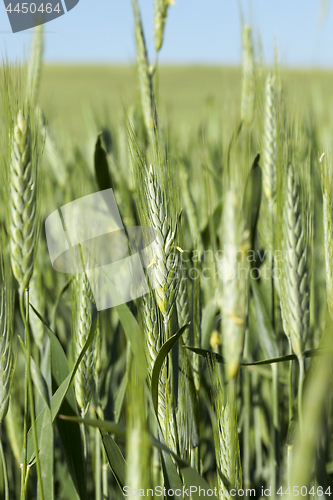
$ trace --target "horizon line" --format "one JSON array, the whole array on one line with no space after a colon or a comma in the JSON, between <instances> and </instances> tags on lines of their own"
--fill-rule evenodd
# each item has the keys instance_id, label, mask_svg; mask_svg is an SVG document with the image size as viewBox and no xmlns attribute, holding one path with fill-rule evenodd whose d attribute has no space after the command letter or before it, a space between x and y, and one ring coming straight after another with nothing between
<instances>
[{"instance_id":1,"label":"horizon line","mask_svg":"<svg viewBox=\"0 0 333 500\"><path fill-rule=\"evenodd\" d=\"M56 60L52 61L44 61L43 66L72 66L81 67L85 66L100 67L115 67L130 68L136 66L136 61L131 63L112 61L59 61ZM166 67L185 68L196 67L219 68L242 69L242 63L229 63L197 62L163 62L159 63L159 67ZM295 64L283 63L278 65L280 69L314 70L331 71L333 70L333 65L309 64ZM267 69L272 68L275 64L264 64L262 68Z\"/></svg>"}]
</instances>

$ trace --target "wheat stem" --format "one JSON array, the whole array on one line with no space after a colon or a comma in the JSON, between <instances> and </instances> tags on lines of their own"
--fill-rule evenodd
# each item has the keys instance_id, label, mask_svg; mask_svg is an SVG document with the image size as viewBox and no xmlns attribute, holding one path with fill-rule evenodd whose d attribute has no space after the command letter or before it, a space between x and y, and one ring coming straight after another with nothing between
<instances>
[{"instance_id":1,"label":"wheat stem","mask_svg":"<svg viewBox=\"0 0 333 500\"><path fill-rule=\"evenodd\" d=\"M102 481L101 483L102 476L101 447L101 440L100 431L97 427L95 430L95 500L102 500Z\"/></svg>"},{"instance_id":2,"label":"wheat stem","mask_svg":"<svg viewBox=\"0 0 333 500\"><path fill-rule=\"evenodd\" d=\"M28 398L26 402L30 410L31 424L36 462L37 476L39 487L40 500L44 500L43 486L42 479L37 433L35 413L34 399L31 372L30 355L31 357L31 347L29 325L29 289L27 289L24 295L20 294L20 304L22 319L24 323L25 333L26 355L26 361L27 365L26 369L27 387L27 394ZM25 470L27 467L27 459L26 455L27 449L27 426L26 424L25 441L25 446L24 450L25 454ZM26 491L23 491L23 498L25 497Z\"/></svg>"},{"instance_id":3,"label":"wheat stem","mask_svg":"<svg viewBox=\"0 0 333 500\"><path fill-rule=\"evenodd\" d=\"M321 182L323 197L323 214L324 236L325 261L326 275L326 287L328 308L331 318L333 318L333 267L332 263L333 255L333 227L332 210L333 206L332 201L332 197L330 173L326 156L323 154L320 159L321 177Z\"/></svg>"},{"instance_id":4,"label":"wheat stem","mask_svg":"<svg viewBox=\"0 0 333 500\"><path fill-rule=\"evenodd\" d=\"M244 447L243 456L243 469L244 487L246 488L250 486L250 462L251 458L250 449L250 430L251 408L251 384L250 373L247 369L244 374L243 390L244 406L244 421L243 428L244 440L243 449ZM250 357L249 338L249 330L248 328L245 335L244 352L244 359L248 362Z\"/></svg>"},{"instance_id":5,"label":"wheat stem","mask_svg":"<svg viewBox=\"0 0 333 500\"><path fill-rule=\"evenodd\" d=\"M8 473L6 459L4 452L2 438L2 425L0 422L0 454L3 467L3 474L5 490L5 500L9 500L9 486Z\"/></svg>"},{"instance_id":6,"label":"wheat stem","mask_svg":"<svg viewBox=\"0 0 333 500\"><path fill-rule=\"evenodd\" d=\"M304 362L305 360L303 355L302 357L298 359L299 363L299 375L298 396L298 410L300 427L300 431L302 434L303 430L303 392L304 372Z\"/></svg>"},{"instance_id":7,"label":"wheat stem","mask_svg":"<svg viewBox=\"0 0 333 500\"><path fill-rule=\"evenodd\" d=\"M236 417L236 383L234 379L228 381L228 395L229 417L229 423L230 446L230 465L231 463L230 472L230 484L235 486L236 482L236 443L235 439L237 434Z\"/></svg>"},{"instance_id":8,"label":"wheat stem","mask_svg":"<svg viewBox=\"0 0 333 500\"><path fill-rule=\"evenodd\" d=\"M46 316L45 315L45 294L43 288L42 276L41 271L39 266L35 266L32 278L30 284L29 288L29 292L30 300L32 304L42 317ZM33 336L35 342L39 349L41 349L43 341L44 333L44 325L36 315L32 314L30 317L30 323Z\"/></svg>"},{"instance_id":9,"label":"wheat stem","mask_svg":"<svg viewBox=\"0 0 333 500\"><path fill-rule=\"evenodd\" d=\"M102 479L103 485L102 484L103 490L103 500L107 500L109 497L108 489L109 491L108 484L108 473L109 467L108 460L104 447L103 448L103 475Z\"/></svg>"},{"instance_id":10,"label":"wheat stem","mask_svg":"<svg viewBox=\"0 0 333 500\"><path fill-rule=\"evenodd\" d=\"M189 184L188 173L184 165L180 162L180 178L182 194L183 199L186 212L188 219L189 226L194 245L200 253L200 256L203 252L203 246L202 237L199 228L195 206L190 190Z\"/></svg>"},{"instance_id":11,"label":"wheat stem","mask_svg":"<svg viewBox=\"0 0 333 500\"><path fill-rule=\"evenodd\" d=\"M29 413L28 409L29 401L28 391L29 393L28 384L28 360L27 360L24 389L24 418L23 441L23 459L21 481L21 500L24 500L26 495L27 478L28 474L27 461L27 445L28 427ZM24 299L23 295L20 295L20 307L21 315L22 319L25 318L24 305Z\"/></svg>"},{"instance_id":12,"label":"wheat stem","mask_svg":"<svg viewBox=\"0 0 333 500\"><path fill-rule=\"evenodd\" d=\"M150 482L149 463L150 448L147 430L147 420L145 399L144 392L144 382L140 377L137 370L135 369L136 359L134 358L130 371L129 378L129 396L130 403L127 408L128 415L127 436L127 463L126 480L128 485L133 489L147 488Z\"/></svg>"},{"instance_id":13,"label":"wheat stem","mask_svg":"<svg viewBox=\"0 0 333 500\"><path fill-rule=\"evenodd\" d=\"M288 389L288 396L289 418L289 424L288 422L289 428L292 424L293 414L293 361L290 361L289 366ZM288 486L291 486L292 476L292 466L293 446L287 443L287 478ZM290 336L288 339L289 343L289 348L291 354L293 351Z\"/></svg>"},{"instance_id":14,"label":"wheat stem","mask_svg":"<svg viewBox=\"0 0 333 500\"><path fill-rule=\"evenodd\" d=\"M255 444L256 466L256 470L255 477L259 485L262 479L263 461L262 445L261 436L261 421L259 401L259 393L260 381L258 373L254 372L253 376L254 394L253 402L254 406L254 414L255 436Z\"/></svg>"},{"instance_id":15,"label":"wheat stem","mask_svg":"<svg viewBox=\"0 0 333 500\"><path fill-rule=\"evenodd\" d=\"M278 406L279 401L278 394L279 394L278 373L278 369L277 364L272 364L272 379L273 403L272 401L273 409L273 427L272 431L273 435L272 444L272 473L271 477L272 487L272 491L275 492L276 490L276 486L279 475L279 404Z\"/></svg>"},{"instance_id":16,"label":"wheat stem","mask_svg":"<svg viewBox=\"0 0 333 500\"><path fill-rule=\"evenodd\" d=\"M40 84L41 77L42 63L43 51L44 47L43 32L43 25L41 24L35 28L30 53L27 76L27 101L30 105L32 110L36 107Z\"/></svg>"},{"instance_id":17,"label":"wheat stem","mask_svg":"<svg viewBox=\"0 0 333 500\"><path fill-rule=\"evenodd\" d=\"M8 412L10 391L13 374L14 363L13 342L13 295L10 265L9 259L7 253L1 251L0 256L0 426ZM3 233L1 230L0 239L0 244L3 245L2 250L5 248L7 243Z\"/></svg>"},{"instance_id":18,"label":"wheat stem","mask_svg":"<svg viewBox=\"0 0 333 500\"><path fill-rule=\"evenodd\" d=\"M132 0L133 11L135 22L135 36L137 55L137 60L139 83L144 121L149 136L153 133L156 125L156 114L154 109L153 100L152 72L149 66L147 50L146 45L140 12L137 0Z\"/></svg>"},{"instance_id":19,"label":"wheat stem","mask_svg":"<svg viewBox=\"0 0 333 500\"><path fill-rule=\"evenodd\" d=\"M288 388L288 393L289 397L288 398L289 418L289 423L292 419L293 415L293 389L292 391L293 385L293 361L290 361L289 366ZM289 349L291 354L293 353L292 348L291 341L289 338Z\"/></svg>"}]
</instances>

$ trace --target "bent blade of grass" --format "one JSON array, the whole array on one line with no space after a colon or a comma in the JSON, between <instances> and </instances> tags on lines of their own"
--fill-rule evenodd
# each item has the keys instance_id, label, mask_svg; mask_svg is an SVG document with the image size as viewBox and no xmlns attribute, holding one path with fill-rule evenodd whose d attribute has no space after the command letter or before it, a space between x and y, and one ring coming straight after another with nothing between
<instances>
[{"instance_id":1,"label":"bent blade of grass","mask_svg":"<svg viewBox=\"0 0 333 500\"><path fill-rule=\"evenodd\" d=\"M63 295L67 290L69 287L73 279L72 275L65 283L61 289L58 294L52 310L50 326L51 330L54 331L55 327L56 315L59 304Z\"/></svg>"},{"instance_id":2,"label":"bent blade of grass","mask_svg":"<svg viewBox=\"0 0 333 500\"><path fill-rule=\"evenodd\" d=\"M125 476L126 478L126 462L119 448L112 437L108 434L106 432L100 431L104 448L106 453L109 464L112 472L120 489L122 490L126 483Z\"/></svg>"},{"instance_id":3,"label":"bent blade of grass","mask_svg":"<svg viewBox=\"0 0 333 500\"><path fill-rule=\"evenodd\" d=\"M243 362L239 365L242 367L264 365L283 362L285 361L298 360L297 356L295 354L287 355L260 361L249 363L245 363ZM226 364L225 360L221 355L209 350L202 349L196 348L189 346L183 346L183 347L192 351L197 354L206 358L215 358L217 362L222 364ZM332 349L316 349L312 350L304 351L304 358L310 358L324 356L332 354Z\"/></svg>"},{"instance_id":4,"label":"bent blade of grass","mask_svg":"<svg viewBox=\"0 0 333 500\"><path fill-rule=\"evenodd\" d=\"M158 408L158 383L160 371L162 367L164 361L170 351L175 344L183 333L189 327L190 323L179 329L179 331L163 344L157 356L153 369L152 374L151 385L151 389L153 404L157 416Z\"/></svg>"}]
</instances>

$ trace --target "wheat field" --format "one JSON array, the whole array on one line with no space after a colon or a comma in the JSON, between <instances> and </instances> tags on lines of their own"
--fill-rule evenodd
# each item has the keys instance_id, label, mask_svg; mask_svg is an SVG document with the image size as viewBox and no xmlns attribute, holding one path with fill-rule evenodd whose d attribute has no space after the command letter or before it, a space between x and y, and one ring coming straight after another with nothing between
<instances>
[{"instance_id":1,"label":"wheat field","mask_svg":"<svg viewBox=\"0 0 333 500\"><path fill-rule=\"evenodd\" d=\"M333 368L333 197L332 193L333 73L325 71L283 69L277 58L272 68L260 60L250 25L242 26L242 68L165 67L152 64L153 56L147 52L138 2L132 0L137 58L134 67L43 66L44 30L39 26L33 33L28 61L17 64L3 63L0 80L2 111L0 121L1 204L0 216L0 499L110 500L131 497L187 499L296 496L329 498L333 493ZM94 280L91 270L121 260L116 251L123 248L114 234L87 248L88 237L72 245L71 220L59 215L60 233L47 221L50 214L66 214L66 208L99 192L113 194L127 243L134 228L145 228L139 250L143 273L139 286L132 273L130 284L121 279L112 308ZM162 50L169 2L154 0L155 54ZM103 214L80 209L78 217L92 216L84 226L87 236ZM52 244L60 235L67 238L67 252L52 259Z\"/></svg>"}]
</instances>

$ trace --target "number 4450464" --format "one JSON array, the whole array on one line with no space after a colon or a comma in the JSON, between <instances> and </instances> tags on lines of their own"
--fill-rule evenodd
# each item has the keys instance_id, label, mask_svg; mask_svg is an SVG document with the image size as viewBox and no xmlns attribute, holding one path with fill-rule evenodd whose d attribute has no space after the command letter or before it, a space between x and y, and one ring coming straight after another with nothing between
<instances>
[{"instance_id":1,"label":"number 4450464","mask_svg":"<svg viewBox=\"0 0 333 500\"><path fill-rule=\"evenodd\" d=\"M314 496L316 495L320 497L321 496L331 496L331 491L329 486L324 492L324 488L321 486L316 487L316 489L313 485L310 490L305 486L300 487L298 486L289 487L285 490L283 491L282 485L277 491L277 495L301 496L305 496L310 495Z\"/></svg>"},{"instance_id":2,"label":"number 4450464","mask_svg":"<svg viewBox=\"0 0 333 500\"><path fill-rule=\"evenodd\" d=\"M7 6L6 11L10 13L14 12L19 13L31 13L33 14L37 12L44 13L49 13L55 12L59 14L63 11L62 10L59 2L53 9L53 5L50 3L43 4L45 3L40 4L38 9L36 3L30 3L25 2L21 3L17 3L13 9L11 3Z\"/></svg>"}]
</instances>

